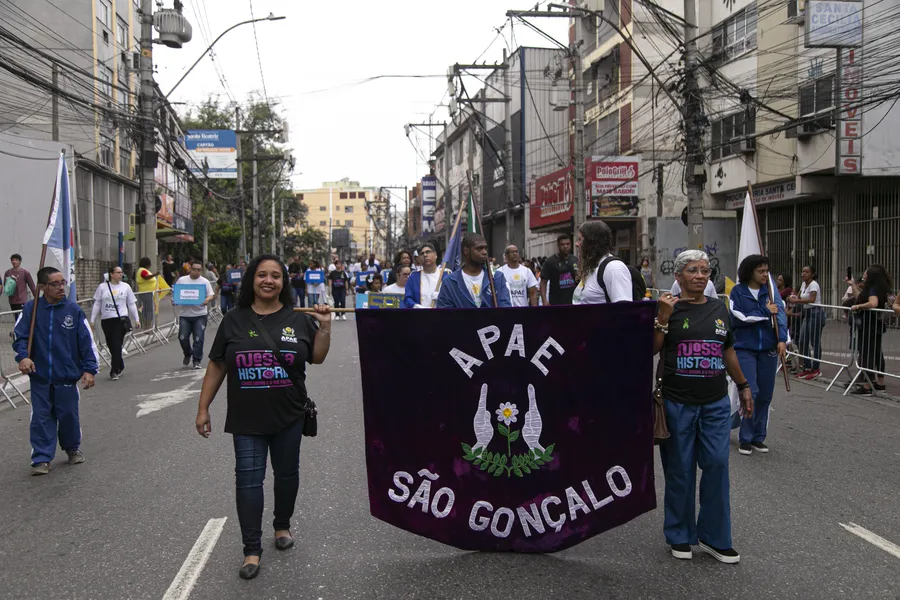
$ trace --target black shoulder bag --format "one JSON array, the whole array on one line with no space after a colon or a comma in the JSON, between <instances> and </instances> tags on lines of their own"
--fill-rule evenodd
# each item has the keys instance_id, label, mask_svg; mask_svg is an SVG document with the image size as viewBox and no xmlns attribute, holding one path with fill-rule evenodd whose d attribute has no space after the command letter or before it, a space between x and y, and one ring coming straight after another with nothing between
<instances>
[{"instance_id":1,"label":"black shoulder bag","mask_svg":"<svg viewBox=\"0 0 900 600\"><path fill-rule=\"evenodd\" d=\"M260 335L273 353L274 358L283 369L289 373L284 356L254 311L250 308L247 309L251 321L258 331ZM314 401L311 398L307 397L304 409L305 410L303 430L303 436L310 437L315 437L317 434L317 408ZM288 393L298 394L295 386L291 386Z\"/></svg>"},{"instance_id":2,"label":"black shoulder bag","mask_svg":"<svg viewBox=\"0 0 900 600\"><path fill-rule=\"evenodd\" d=\"M122 324L125 332L131 332L133 328L131 320L129 316L122 317L118 308L117 302L109 281L107 281L107 285L110 292L112 302L113 302L117 316L119 320Z\"/></svg>"}]
</instances>

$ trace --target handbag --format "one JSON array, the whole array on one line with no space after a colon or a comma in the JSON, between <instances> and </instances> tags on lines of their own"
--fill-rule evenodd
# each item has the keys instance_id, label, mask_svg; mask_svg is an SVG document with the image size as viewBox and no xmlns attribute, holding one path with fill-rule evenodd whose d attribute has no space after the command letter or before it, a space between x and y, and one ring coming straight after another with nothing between
<instances>
[{"instance_id":1,"label":"handbag","mask_svg":"<svg viewBox=\"0 0 900 600\"><path fill-rule=\"evenodd\" d=\"M119 320L122 324L125 332L131 332L133 328L131 320L129 316L122 317L119 311L118 306L109 281L107 281L107 285L110 292L112 302L113 302L117 316Z\"/></svg>"},{"instance_id":2,"label":"handbag","mask_svg":"<svg viewBox=\"0 0 900 600\"><path fill-rule=\"evenodd\" d=\"M665 343L660 352L655 376L656 378L656 383L653 395L653 430L654 444L658 444L668 439L670 435L667 425L665 410L665 402L662 391L662 386L665 358Z\"/></svg>"},{"instance_id":3,"label":"handbag","mask_svg":"<svg viewBox=\"0 0 900 600\"><path fill-rule=\"evenodd\" d=\"M260 335L269 347L280 367L287 372L286 361L282 353L256 314L251 308L246 309L250 319ZM317 434L317 407L312 399L307 397L304 407L305 414L302 435L306 437L315 437ZM288 393L298 394L295 386L291 386Z\"/></svg>"}]
</instances>

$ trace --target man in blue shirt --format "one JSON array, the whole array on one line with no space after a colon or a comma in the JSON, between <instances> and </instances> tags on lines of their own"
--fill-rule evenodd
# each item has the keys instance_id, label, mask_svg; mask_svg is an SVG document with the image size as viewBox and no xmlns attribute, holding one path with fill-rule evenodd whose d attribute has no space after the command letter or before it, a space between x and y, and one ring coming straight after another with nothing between
<instances>
[{"instance_id":1,"label":"man in blue shirt","mask_svg":"<svg viewBox=\"0 0 900 600\"><path fill-rule=\"evenodd\" d=\"M462 268L444 277L437 302L437 308L477 308L512 307L504 274L498 270L493 278L495 297L492 291L489 276L490 271L485 268L488 256L486 240L481 234L467 233L463 238L461 244Z\"/></svg>"},{"instance_id":2,"label":"man in blue shirt","mask_svg":"<svg viewBox=\"0 0 900 600\"><path fill-rule=\"evenodd\" d=\"M94 377L98 372L98 362L91 330L82 309L66 298L66 281L62 273L53 267L45 267L38 272L38 284L43 288L44 296L27 302L15 326L15 340L13 344L20 372L30 377L32 413L30 428L30 439L32 447L32 475L44 475L50 472L50 463L55 455L57 440L68 456L68 462L73 465L83 463L86 459L80 450L81 436L78 381L87 389L94 386ZM28 350L28 341L31 318L33 310L37 310L30 357Z\"/></svg>"}]
</instances>

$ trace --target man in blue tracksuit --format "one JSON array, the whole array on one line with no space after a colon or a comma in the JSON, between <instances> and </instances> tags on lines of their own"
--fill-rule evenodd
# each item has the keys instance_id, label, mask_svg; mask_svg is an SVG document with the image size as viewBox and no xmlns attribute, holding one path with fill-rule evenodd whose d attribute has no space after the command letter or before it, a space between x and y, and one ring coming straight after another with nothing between
<instances>
[{"instance_id":1,"label":"man in blue tracksuit","mask_svg":"<svg viewBox=\"0 0 900 600\"><path fill-rule=\"evenodd\" d=\"M43 288L44 296L26 303L15 327L15 340L13 344L20 372L30 377L32 413L30 427L30 437L32 448L32 475L46 475L55 455L57 439L62 449L67 453L69 464L81 464L86 459L80 450L81 434L79 415L79 391L77 385L80 380L86 390L94 385L94 377L98 372L98 362L91 330L82 309L66 298L66 282L62 273L52 267L45 267L38 272L38 284ZM28 352L28 338L32 313L37 302L37 311L30 358Z\"/></svg>"},{"instance_id":2,"label":"man in blue tracksuit","mask_svg":"<svg viewBox=\"0 0 900 600\"><path fill-rule=\"evenodd\" d=\"M485 269L488 257L486 240L481 234L467 233L463 238L461 244L462 268L444 277L436 304L437 308L476 308L511 307L510 295L503 273L498 270L494 277L494 289L496 293L496 304L491 290L489 269Z\"/></svg>"},{"instance_id":3,"label":"man in blue tracksuit","mask_svg":"<svg viewBox=\"0 0 900 600\"><path fill-rule=\"evenodd\" d=\"M785 307L779 293L774 293L774 304L770 298L769 262L767 257L759 255L749 255L741 262L738 272L739 284L733 287L730 295L732 320L734 331L734 345L742 371L750 385L755 407L751 418L742 418L739 435L739 453L749 456L755 450L762 453L769 452L766 443L769 408L773 395L779 356L785 354L788 331ZM772 325L772 315L776 317L778 329L777 337Z\"/></svg>"}]
</instances>

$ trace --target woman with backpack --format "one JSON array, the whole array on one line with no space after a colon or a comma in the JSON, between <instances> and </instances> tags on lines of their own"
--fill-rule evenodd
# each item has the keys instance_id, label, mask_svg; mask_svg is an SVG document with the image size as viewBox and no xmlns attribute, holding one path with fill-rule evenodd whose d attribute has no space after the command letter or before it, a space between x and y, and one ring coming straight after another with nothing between
<instances>
[{"instance_id":1,"label":"woman with backpack","mask_svg":"<svg viewBox=\"0 0 900 600\"><path fill-rule=\"evenodd\" d=\"M579 266L579 283L576 287L573 296L573 304L594 304L638 301L643 298L643 292L638 291L634 283L638 281L643 285L643 279L638 271L636 279L630 267L611 253L613 238L612 230L602 221L594 220L583 223L578 230L578 238L575 245L578 250Z\"/></svg>"}]
</instances>

